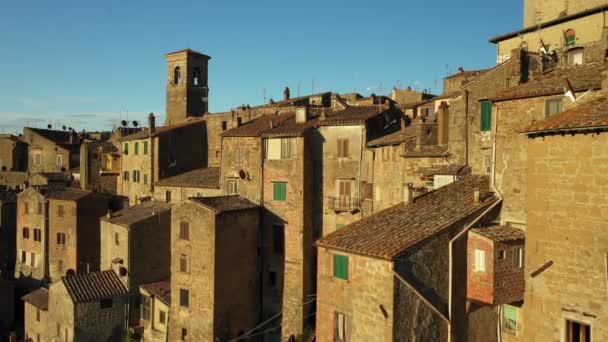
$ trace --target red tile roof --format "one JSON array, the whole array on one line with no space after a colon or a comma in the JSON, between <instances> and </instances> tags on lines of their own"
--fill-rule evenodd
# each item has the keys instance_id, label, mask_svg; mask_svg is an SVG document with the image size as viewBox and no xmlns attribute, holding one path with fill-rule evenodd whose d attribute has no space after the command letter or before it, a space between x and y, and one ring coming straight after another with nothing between
<instances>
[{"instance_id":1,"label":"red tile roof","mask_svg":"<svg viewBox=\"0 0 608 342\"><path fill-rule=\"evenodd\" d=\"M149 128L144 129L136 133L124 136L119 139L119 141L125 141L145 139L151 136L155 137L156 136L169 132L173 130L197 124L204 125L204 118L200 117L191 117L184 121L172 125L168 125L156 127L154 133L149 133Z\"/></svg>"},{"instance_id":2,"label":"red tile roof","mask_svg":"<svg viewBox=\"0 0 608 342\"><path fill-rule=\"evenodd\" d=\"M111 270L88 273L81 273L71 276L64 276L61 280L65 286L73 301L77 303L92 301L127 295L128 291L115 272Z\"/></svg>"},{"instance_id":3,"label":"red tile roof","mask_svg":"<svg viewBox=\"0 0 608 342\"><path fill-rule=\"evenodd\" d=\"M217 213L221 213L233 211L245 210L258 208L259 206L245 198L238 195L231 196L205 197L195 197L188 199L191 201L212 210Z\"/></svg>"},{"instance_id":4,"label":"red tile roof","mask_svg":"<svg viewBox=\"0 0 608 342\"><path fill-rule=\"evenodd\" d=\"M551 116L545 120L534 123L524 130L527 134L543 132L543 133L578 130L590 130L600 128L608 128L608 97L603 95L598 98L594 99L558 114Z\"/></svg>"},{"instance_id":5,"label":"red tile roof","mask_svg":"<svg viewBox=\"0 0 608 342\"><path fill-rule=\"evenodd\" d=\"M48 311L48 297L49 297L47 288L42 287L20 298L25 302L29 303L35 307L39 309L44 311Z\"/></svg>"},{"instance_id":6,"label":"red tile roof","mask_svg":"<svg viewBox=\"0 0 608 342\"><path fill-rule=\"evenodd\" d=\"M352 125L352 124L359 125L364 124L369 119L381 114L382 113L391 110L387 106L381 105L370 105L366 106L352 106L346 109L335 111L329 114L327 114L325 119L319 122L319 126L329 126Z\"/></svg>"},{"instance_id":7,"label":"red tile roof","mask_svg":"<svg viewBox=\"0 0 608 342\"><path fill-rule=\"evenodd\" d=\"M219 167L208 167L197 169L187 172L168 178L166 178L156 182L156 186L180 187L195 188L219 189L219 182L220 174Z\"/></svg>"},{"instance_id":8,"label":"red tile roof","mask_svg":"<svg viewBox=\"0 0 608 342\"><path fill-rule=\"evenodd\" d=\"M222 133L222 137L259 137L263 134L283 124L283 122L293 118L295 113L288 112L290 113L272 114L264 115L242 124L238 127L228 130Z\"/></svg>"},{"instance_id":9,"label":"red tile roof","mask_svg":"<svg viewBox=\"0 0 608 342\"><path fill-rule=\"evenodd\" d=\"M460 220L493 203L496 199L490 191L488 176L468 175L461 180L430 192L415 199L413 203L396 205L353 223L317 241L315 245L350 253L388 260L392 260L410 247L432 236L441 232ZM480 190L480 198L484 199L478 205L474 201L474 189Z\"/></svg>"},{"instance_id":10,"label":"red tile roof","mask_svg":"<svg viewBox=\"0 0 608 342\"><path fill-rule=\"evenodd\" d=\"M392 145L398 145L406 140L412 137L407 137L399 130L368 142L367 145L369 147L378 147Z\"/></svg>"},{"instance_id":11,"label":"red tile roof","mask_svg":"<svg viewBox=\"0 0 608 342\"><path fill-rule=\"evenodd\" d=\"M525 239L525 232L519 229L511 227L497 225L495 226L486 227L480 228L474 228L469 231L473 233L479 234L492 240L498 242L507 242L520 241Z\"/></svg>"},{"instance_id":12,"label":"red tile roof","mask_svg":"<svg viewBox=\"0 0 608 342\"><path fill-rule=\"evenodd\" d=\"M460 176L465 175L471 172L471 167L464 165L458 165L449 164L445 165L436 165L429 167L424 167L419 169L419 172L423 175L427 176L440 175L447 175Z\"/></svg>"},{"instance_id":13,"label":"red tile roof","mask_svg":"<svg viewBox=\"0 0 608 342\"><path fill-rule=\"evenodd\" d=\"M151 295L156 297L164 303L170 307L171 301L170 281L165 281L159 282L143 285L140 287Z\"/></svg>"},{"instance_id":14,"label":"red tile roof","mask_svg":"<svg viewBox=\"0 0 608 342\"><path fill-rule=\"evenodd\" d=\"M542 75L538 78L514 87L508 88L497 93L491 100L495 102L527 98L564 94L567 88L566 79L569 80L575 92L581 92L593 89L601 89L601 84L602 78L601 74L604 68L602 63L591 63L565 68L555 69Z\"/></svg>"}]
</instances>

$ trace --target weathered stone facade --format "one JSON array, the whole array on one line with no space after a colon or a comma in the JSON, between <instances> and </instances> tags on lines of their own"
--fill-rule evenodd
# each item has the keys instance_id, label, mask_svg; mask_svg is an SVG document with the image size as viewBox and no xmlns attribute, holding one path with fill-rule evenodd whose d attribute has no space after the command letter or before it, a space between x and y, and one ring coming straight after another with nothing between
<instances>
[{"instance_id":1,"label":"weathered stone facade","mask_svg":"<svg viewBox=\"0 0 608 342\"><path fill-rule=\"evenodd\" d=\"M41 288L23 297L24 305L24 334L27 340L29 338L33 341L46 341L48 336L48 295L48 290L45 288Z\"/></svg>"},{"instance_id":2,"label":"weathered stone facade","mask_svg":"<svg viewBox=\"0 0 608 342\"><path fill-rule=\"evenodd\" d=\"M25 171L27 168L28 145L17 137L12 135L0 134L0 170L4 172L9 171Z\"/></svg>"},{"instance_id":3,"label":"weathered stone facade","mask_svg":"<svg viewBox=\"0 0 608 342\"><path fill-rule=\"evenodd\" d=\"M1 191L0 194L0 278L8 279L13 277L8 275L13 273L16 255L17 227L16 223L17 219L17 200L16 193L8 191Z\"/></svg>"},{"instance_id":4,"label":"weathered stone facade","mask_svg":"<svg viewBox=\"0 0 608 342\"><path fill-rule=\"evenodd\" d=\"M49 272L48 267L48 247L46 243L48 240L48 204L46 196L32 188L28 188L18 195L17 206L17 228L15 276L23 286L31 288L37 288L43 281L48 279ZM34 236L34 230L40 231L39 235Z\"/></svg>"},{"instance_id":5,"label":"weathered stone facade","mask_svg":"<svg viewBox=\"0 0 608 342\"><path fill-rule=\"evenodd\" d=\"M33 173L50 172L64 172L79 165L80 137L75 132L51 130L47 130L24 127L21 140L29 145L28 159L27 166L29 171Z\"/></svg>"}]
</instances>

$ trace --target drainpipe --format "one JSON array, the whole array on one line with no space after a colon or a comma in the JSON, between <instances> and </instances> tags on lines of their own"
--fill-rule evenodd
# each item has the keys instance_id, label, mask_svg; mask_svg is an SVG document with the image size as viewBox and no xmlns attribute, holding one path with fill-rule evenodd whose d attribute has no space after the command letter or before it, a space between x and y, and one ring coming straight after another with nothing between
<instances>
[{"instance_id":1,"label":"drainpipe","mask_svg":"<svg viewBox=\"0 0 608 342\"><path fill-rule=\"evenodd\" d=\"M469 91L465 89L465 165L469 166L469 150L468 152L469 146L469 124L468 120L469 112Z\"/></svg>"},{"instance_id":2,"label":"drainpipe","mask_svg":"<svg viewBox=\"0 0 608 342\"><path fill-rule=\"evenodd\" d=\"M491 189L497 197L497 201L485 210L471 222L453 238L449 241L449 274L448 315L449 319L448 328L448 342L452 341L452 296L453 274L453 243L463 235L474 225L492 210L500 204L503 200L502 196L495 186L495 176L496 154L496 145L498 122L498 110L497 108L492 132L493 136L492 153L492 169L490 185Z\"/></svg>"},{"instance_id":3,"label":"drainpipe","mask_svg":"<svg viewBox=\"0 0 608 342\"><path fill-rule=\"evenodd\" d=\"M363 217L363 208L361 194L361 186L362 182L361 178L362 174L363 154L364 147L366 140L366 125L364 124L362 132L360 148L359 166L358 175L358 198L360 209L360 214L361 220Z\"/></svg>"}]
</instances>

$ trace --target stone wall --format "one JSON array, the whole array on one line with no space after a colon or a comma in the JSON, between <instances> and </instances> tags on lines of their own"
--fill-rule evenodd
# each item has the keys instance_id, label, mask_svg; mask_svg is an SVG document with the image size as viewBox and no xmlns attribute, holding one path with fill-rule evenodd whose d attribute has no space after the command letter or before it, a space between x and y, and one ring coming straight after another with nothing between
<instances>
[{"instance_id":1,"label":"stone wall","mask_svg":"<svg viewBox=\"0 0 608 342\"><path fill-rule=\"evenodd\" d=\"M318 248L318 258L316 332L317 341L324 342L334 341L334 319L336 311L346 316L346 335L349 341L393 341L393 327L398 318L394 314L394 306L395 277L392 271L392 262L346 253L339 252L323 248ZM348 255L348 280L338 279L333 276L333 254ZM384 316L381 306L387 312L388 317Z\"/></svg>"},{"instance_id":2,"label":"stone wall","mask_svg":"<svg viewBox=\"0 0 608 342\"><path fill-rule=\"evenodd\" d=\"M17 233L17 226L16 222L17 218L17 203L11 203L7 202L5 203L0 203L0 274L11 273L14 269L17 251L16 249Z\"/></svg>"},{"instance_id":3,"label":"stone wall","mask_svg":"<svg viewBox=\"0 0 608 342\"><path fill-rule=\"evenodd\" d=\"M494 242L486 237L473 233L469 231L467 242L467 295L468 299L479 302L489 304L493 304L495 291L495 256L497 252L494 247ZM485 252L485 271L474 271L475 259L475 253L477 249Z\"/></svg>"},{"instance_id":4,"label":"stone wall","mask_svg":"<svg viewBox=\"0 0 608 342\"><path fill-rule=\"evenodd\" d=\"M29 165L27 163L28 159L28 145L22 142L16 142L11 138L0 136L0 171L25 171Z\"/></svg>"},{"instance_id":5,"label":"stone wall","mask_svg":"<svg viewBox=\"0 0 608 342\"><path fill-rule=\"evenodd\" d=\"M51 281L56 281L66 274L68 270L76 271L78 270L87 272L85 267L79 267L78 256L78 241L79 231L77 215L77 202L71 201L49 200L49 236L48 240L49 256L49 273ZM65 245L58 244L57 235L59 233L65 234ZM99 262L95 265L90 265L91 270L97 269ZM61 217L58 212L61 205L63 213ZM90 238L96 239L92 235Z\"/></svg>"},{"instance_id":6,"label":"stone wall","mask_svg":"<svg viewBox=\"0 0 608 342\"><path fill-rule=\"evenodd\" d=\"M201 116L208 111L208 62L210 57L188 51L185 51L166 55L167 61L166 105L166 111L167 115L166 120L166 124L174 124L193 116ZM180 79L177 85L174 81L174 71L176 67L180 67ZM194 71L197 67L199 72L198 79L198 84L194 84Z\"/></svg>"},{"instance_id":7,"label":"stone wall","mask_svg":"<svg viewBox=\"0 0 608 342\"><path fill-rule=\"evenodd\" d=\"M234 180L237 182L238 194L246 198L255 203L261 203L262 199L262 175L261 173L263 153L261 138L257 137L222 137L222 147L220 186L222 194L228 194L228 180ZM244 171L245 179L240 177L240 170Z\"/></svg>"},{"instance_id":8,"label":"stone wall","mask_svg":"<svg viewBox=\"0 0 608 342\"><path fill-rule=\"evenodd\" d=\"M120 145L121 157L121 168L120 173L117 179L117 190L118 194L129 197L130 206L139 203L138 199L151 195L153 189L152 185L155 180L154 175L155 165L159 165L152 152L156 146L158 139L145 138L147 139L123 141ZM134 181L133 171L140 171L140 176L139 182ZM144 143L148 143L148 152L144 154ZM135 154L135 144L138 144L138 154ZM128 148L128 153L125 154L125 148Z\"/></svg>"},{"instance_id":9,"label":"stone wall","mask_svg":"<svg viewBox=\"0 0 608 342\"><path fill-rule=\"evenodd\" d=\"M126 335L125 322L125 316L127 300L126 296L112 298L112 308L100 308L100 301L95 301L76 304L74 313L75 317L74 336L74 341L119 341Z\"/></svg>"},{"instance_id":10,"label":"stone wall","mask_svg":"<svg viewBox=\"0 0 608 342\"><path fill-rule=\"evenodd\" d=\"M562 17L566 15L570 15L581 12L585 10L599 6L608 4L608 1L604 0L524 0L524 20L523 24L524 28L533 26Z\"/></svg>"},{"instance_id":11,"label":"stone wall","mask_svg":"<svg viewBox=\"0 0 608 342\"><path fill-rule=\"evenodd\" d=\"M75 307L67 290L62 281L59 281L51 284L49 288L49 303L47 332L47 336L52 342L53 340L60 341L75 341Z\"/></svg>"},{"instance_id":12,"label":"stone wall","mask_svg":"<svg viewBox=\"0 0 608 342\"><path fill-rule=\"evenodd\" d=\"M38 308L31 304L26 302L24 305L24 330L26 338L30 338L34 341L44 341L48 335L48 321L48 311L38 309Z\"/></svg>"},{"instance_id":13,"label":"stone wall","mask_svg":"<svg viewBox=\"0 0 608 342\"><path fill-rule=\"evenodd\" d=\"M61 172L69 170L70 168L78 165L79 157L79 150L77 144L74 150L71 151L56 144L52 141L45 138L27 128L24 127L22 141L26 142L29 146L28 159L28 169L31 173L52 172ZM34 158L34 154L41 154L40 164L36 165ZM61 155L61 164L58 163L58 156ZM70 158L74 155L72 159Z\"/></svg>"},{"instance_id":14,"label":"stone wall","mask_svg":"<svg viewBox=\"0 0 608 342\"><path fill-rule=\"evenodd\" d=\"M48 249L46 243L48 236L47 216L48 206L44 197L32 188L29 188L18 195L17 212L17 236L16 249L17 251L15 269L15 277L20 280L20 284L32 288L37 288L40 284L48 275L48 266L47 262L48 254ZM41 242L34 241L34 228L41 230ZM36 257L36 267L32 267L29 262L31 253L35 253ZM29 230L29 238L23 238L23 230L26 226ZM25 263L22 262L22 250L28 255ZM39 206L43 211L39 214L38 210ZM25 211L27 201L28 212Z\"/></svg>"},{"instance_id":15,"label":"stone wall","mask_svg":"<svg viewBox=\"0 0 608 342\"><path fill-rule=\"evenodd\" d=\"M528 152L527 168L529 180L525 189L528 193L525 270L529 275L551 260L554 264L533 278L527 276L523 311L524 331L524 340L560 340L565 338L565 320L569 319L591 325L592 339L599 341L608 339L608 307L605 300L607 291L606 272L606 249L608 238L605 218L608 214L605 207L608 191L607 165L608 155L608 134L598 134L557 135L526 140Z\"/></svg>"},{"instance_id":16,"label":"stone wall","mask_svg":"<svg viewBox=\"0 0 608 342\"><path fill-rule=\"evenodd\" d=\"M224 194L221 189L200 188L184 187L160 186L156 185L154 188L154 200L161 201L166 201L167 196L167 192L171 192L171 202L174 203L180 202L188 199L192 197L208 197L219 196Z\"/></svg>"}]
</instances>

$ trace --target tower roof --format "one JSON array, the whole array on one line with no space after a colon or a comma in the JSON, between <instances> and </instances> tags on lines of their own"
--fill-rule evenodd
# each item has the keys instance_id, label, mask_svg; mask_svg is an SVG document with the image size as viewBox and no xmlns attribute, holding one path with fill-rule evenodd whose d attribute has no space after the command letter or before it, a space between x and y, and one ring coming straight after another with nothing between
<instances>
[{"instance_id":1,"label":"tower roof","mask_svg":"<svg viewBox=\"0 0 608 342\"><path fill-rule=\"evenodd\" d=\"M198 55L208 58L206 59L211 59L211 57L202 53L189 49L183 49L176 51L165 54L165 57L172 55L184 53L189 54Z\"/></svg>"}]
</instances>

